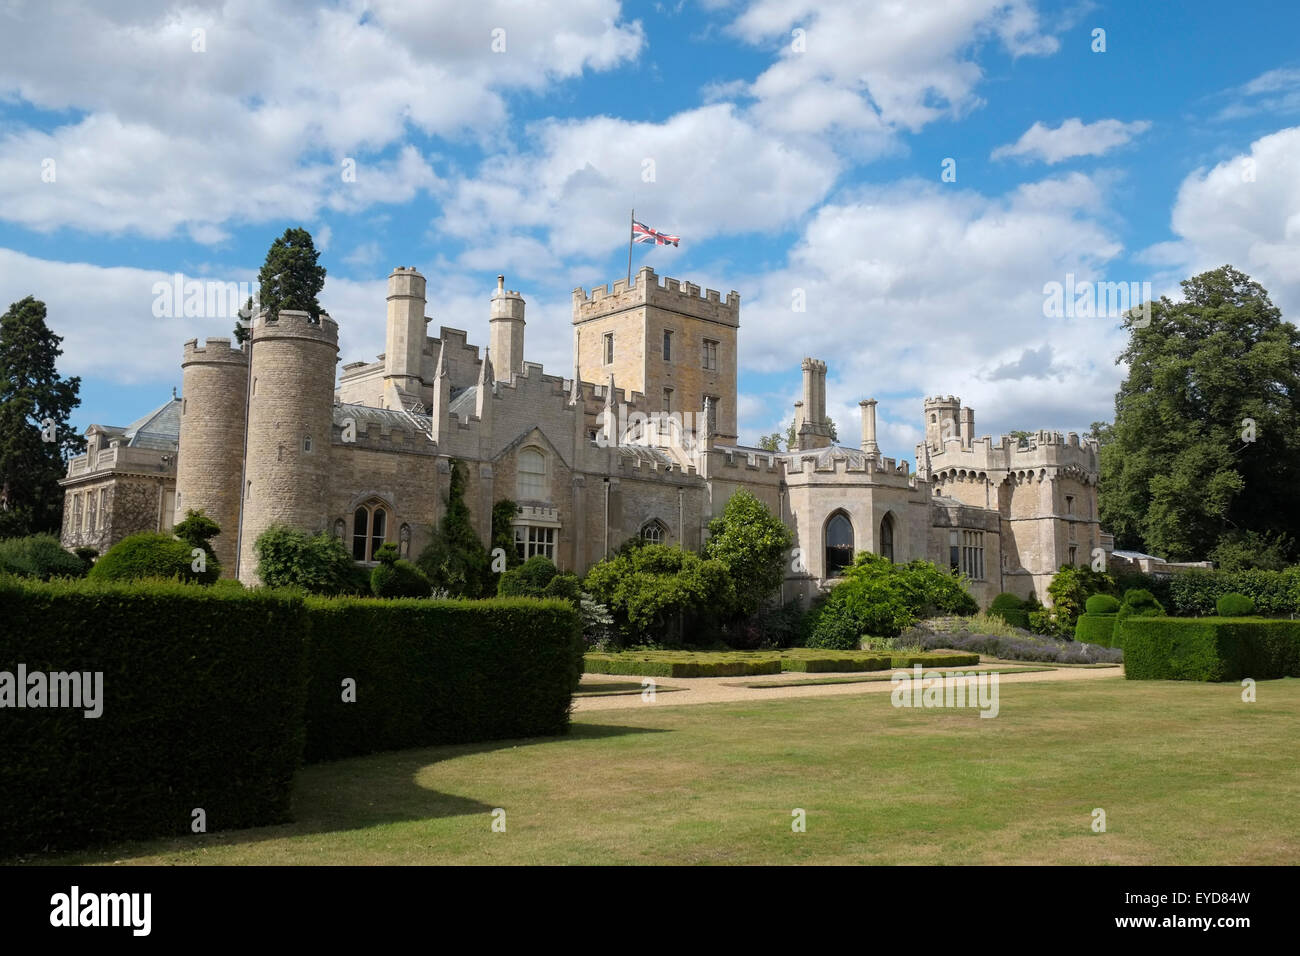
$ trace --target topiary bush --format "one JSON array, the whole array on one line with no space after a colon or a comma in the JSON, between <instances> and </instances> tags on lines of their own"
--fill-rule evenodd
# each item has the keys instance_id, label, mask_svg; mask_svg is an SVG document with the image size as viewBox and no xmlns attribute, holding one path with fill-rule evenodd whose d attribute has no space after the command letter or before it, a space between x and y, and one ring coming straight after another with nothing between
<instances>
[{"instance_id":1,"label":"topiary bush","mask_svg":"<svg viewBox=\"0 0 1300 956\"><path fill-rule=\"evenodd\" d=\"M988 613L1001 618L1007 623L1020 628L1029 629L1028 614L1024 608L1024 601L1014 593L1004 592L996 596L990 605Z\"/></svg>"},{"instance_id":2,"label":"topiary bush","mask_svg":"<svg viewBox=\"0 0 1300 956\"><path fill-rule=\"evenodd\" d=\"M1235 593L1228 593L1219 598L1216 603L1216 610L1219 617L1247 617L1255 614L1255 605L1253 600L1247 596Z\"/></svg>"},{"instance_id":3,"label":"topiary bush","mask_svg":"<svg viewBox=\"0 0 1300 956\"><path fill-rule=\"evenodd\" d=\"M58 539L52 535L41 534L17 538L0 539L0 573L6 573L43 580L59 577L83 577L88 564L76 555L64 550Z\"/></svg>"},{"instance_id":4,"label":"topiary bush","mask_svg":"<svg viewBox=\"0 0 1300 956\"><path fill-rule=\"evenodd\" d=\"M387 543L374 554L380 563L370 572L370 590L377 598L428 598L432 592L431 581L411 562L399 558L396 547Z\"/></svg>"},{"instance_id":5,"label":"topiary bush","mask_svg":"<svg viewBox=\"0 0 1300 956\"><path fill-rule=\"evenodd\" d=\"M1122 625L1124 621L1131 617L1165 616L1166 612L1163 606L1150 591L1143 589L1131 589L1125 593L1123 601L1117 615L1117 624Z\"/></svg>"},{"instance_id":6,"label":"topiary bush","mask_svg":"<svg viewBox=\"0 0 1300 956\"><path fill-rule=\"evenodd\" d=\"M141 532L124 538L99 558L88 573L90 579L103 582L112 581L123 582L147 579L178 579L186 582L207 584L216 581L220 573L219 564L208 562L202 550L167 534L152 532ZM195 569L201 565L205 568L201 571Z\"/></svg>"},{"instance_id":7,"label":"topiary bush","mask_svg":"<svg viewBox=\"0 0 1300 956\"><path fill-rule=\"evenodd\" d=\"M1112 595L1106 594L1094 594L1085 601L1086 613L1095 615L1110 614L1116 614L1121 606L1121 601Z\"/></svg>"},{"instance_id":8,"label":"topiary bush","mask_svg":"<svg viewBox=\"0 0 1300 956\"><path fill-rule=\"evenodd\" d=\"M1117 646L1114 642L1114 636L1117 613L1093 613L1089 611L1080 616L1076 623L1074 637L1076 641L1107 647Z\"/></svg>"}]
</instances>

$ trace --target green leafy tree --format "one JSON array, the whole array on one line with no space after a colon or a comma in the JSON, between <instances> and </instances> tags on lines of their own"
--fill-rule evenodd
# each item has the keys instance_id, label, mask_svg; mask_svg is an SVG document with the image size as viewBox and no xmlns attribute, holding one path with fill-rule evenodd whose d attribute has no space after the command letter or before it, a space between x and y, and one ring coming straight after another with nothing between
<instances>
[{"instance_id":1,"label":"green leafy tree","mask_svg":"<svg viewBox=\"0 0 1300 956\"><path fill-rule=\"evenodd\" d=\"M647 544L626 549L596 564L588 571L583 590L609 609L626 643L679 643L692 625L706 621L731 589L728 573L721 563L675 546Z\"/></svg>"},{"instance_id":2,"label":"green leafy tree","mask_svg":"<svg viewBox=\"0 0 1300 956\"><path fill-rule=\"evenodd\" d=\"M787 429L786 438L787 450L794 450L797 446L797 418L793 417ZM837 427L835 423L831 418L827 417L824 422L830 427L830 435L832 442L838 443L838 438Z\"/></svg>"},{"instance_id":3,"label":"green leafy tree","mask_svg":"<svg viewBox=\"0 0 1300 956\"><path fill-rule=\"evenodd\" d=\"M1052 600L1052 611L1059 632L1072 634L1078 618L1084 611L1088 597L1099 594L1116 595L1117 585L1111 575L1095 571L1088 567L1062 565L1048 586L1048 593Z\"/></svg>"},{"instance_id":4,"label":"green leafy tree","mask_svg":"<svg viewBox=\"0 0 1300 956\"><path fill-rule=\"evenodd\" d=\"M515 546L513 522L519 511L518 503L510 499L501 499L493 504L492 519L492 552L499 548L504 551L507 569L516 567L522 563Z\"/></svg>"},{"instance_id":5,"label":"green leafy tree","mask_svg":"<svg viewBox=\"0 0 1300 956\"><path fill-rule=\"evenodd\" d=\"M477 598L492 593L495 588L489 554L482 544L473 526L471 514L465 499L466 480L464 466L459 460L453 459L443 520L435 530L432 539L415 562L436 588L456 597Z\"/></svg>"},{"instance_id":6,"label":"green leafy tree","mask_svg":"<svg viewBox=\"0 0 1300 956\"><path fill-rule=\"evenodd\" d=\"M46 304L30 296L12 304L0 319L0 537L15 537L40 533L60 533L64 493L58 482L65 474L67 457L85 450L84 438L76 433L67 420L78 403L79 377L60 378L56 366L62 340L46 326Z\"/></svg>"},{"instance_id":7,"label":"green leafy tree","mask_svg":"<svg viewBox=\"0 0 1300 956\"><path fill-rule=\"evenodd\" d=\"M780 452L782 439L779 432L774 432L759 438L758 446L764 450L772 452Z\"/></svg>"},{"instance_id":8,"label":"green leafy tree","mask_svg":"<svg viewBox=\"0 0 1300 956\"><path fill-rule=\"evenodd\" d=\"M718 561L726 568L732 587L728 599L729 610L733 615L744 616L752 615L779 587L784 577L787 555L793 540L791 532L760 500L747 490L742 489L735 492L727 502L721 515L713 519L709 525L710 537L703 550L704 558Z\"/></svg>"},{"instance_id":9,"label":"green leafy tree","mask_svg":"<svg viewBox=\"0 0 1300 956\"><path fill-rule=\"evenodd\" d=\"M282 236L274 241L259 272L259 306L273 317L283 310L298 310L307 312L316 320L323 313L318 298L324 284L326 269L318 264L319 254L308 231L301 228L288 228Z\"/></svg>"},{"instance_id":10,"label":"green leafy tree","mask_svg":"<svg viewBox=\"0 0 1300 956\"><path fill-rule=\"evenodd\" d=\"M1300 330L1284 320L1260 285L1228 265L1183 281L1184 302L1152 302L1150 324L1142 326L1136 313L1124 319L1131 335L1127 349L1116 359L1130 368L1116 399L1116 422L1102 431L1100 517L1121 548L1135 548L1178 560L1204 558L1232 533L1285 534L1290 560L1300 531L1300 508L1279 508L1276 503L1290 500L1300 480Z\"/></svg>"}]
</instances>

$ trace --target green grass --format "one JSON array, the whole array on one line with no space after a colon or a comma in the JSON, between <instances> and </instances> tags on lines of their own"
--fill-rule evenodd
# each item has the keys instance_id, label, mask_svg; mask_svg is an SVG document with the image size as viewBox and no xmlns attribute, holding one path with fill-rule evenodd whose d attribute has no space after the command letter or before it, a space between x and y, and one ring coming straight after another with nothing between
<instances>
[{"instance_id":1,"label":"green grass","mask_svg":"<svg viewBox=\"0 0 1300 956\"><path fill-rule=\"evenodd\" d=\"M887 693L678 707L630 702L627 709L578 713L570 737L388 753L305 768L298 777L295 824L142 843L61 857L56 862L275 864L589 864L612 863L1290 864L1300 857L1300 765L1293 757L1300 730L1300 679L1260 682L1257 704L1242 704L1237 685L1126 681L1117 677L1078 682L1002 684L999 717L980 718L974 710L895 710ZM1090 829L1094 807L1106 810L1108 831L1099 835ZM807 810L807 833L791 833L791 811ZM507 832L491 832L492 809L507 810Z\"/></svg>"}]
</instances>

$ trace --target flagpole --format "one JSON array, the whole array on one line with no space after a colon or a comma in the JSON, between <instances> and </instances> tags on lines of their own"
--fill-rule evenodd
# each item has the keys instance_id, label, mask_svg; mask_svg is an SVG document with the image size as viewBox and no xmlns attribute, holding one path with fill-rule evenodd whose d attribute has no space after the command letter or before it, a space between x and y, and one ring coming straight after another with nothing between
<instances>
[{"instance_id":1,"label":"flagpole","mask_svg":"<svg viewBox=\"0 0 1300 956\"><path fill-rule=\"evenodd\" d=\"M629 231L629 245L628 260L627 283L627 287L631 288L631 267L632 249L634 233L635 211L633 207L630 214Z\"/></svg>"}]
</instances>

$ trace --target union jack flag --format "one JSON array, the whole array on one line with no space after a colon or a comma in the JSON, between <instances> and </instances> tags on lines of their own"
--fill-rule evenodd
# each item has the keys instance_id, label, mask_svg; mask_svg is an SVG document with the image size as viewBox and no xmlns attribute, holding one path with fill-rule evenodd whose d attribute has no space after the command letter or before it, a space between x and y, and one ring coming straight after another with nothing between
<instances>
[{"instance_id":1,"label":"union jack flag","mask_svg":"<svg viewBox=\"0 0 1300 956\"><path fill-rule=\"evenodd\" d=\"M633 236L632 241L636 243L648 243L660 245L671 245L675 247L679 246L680 237L659 232L634 219L632 232Z\"/></svg>"}]
</instances>

